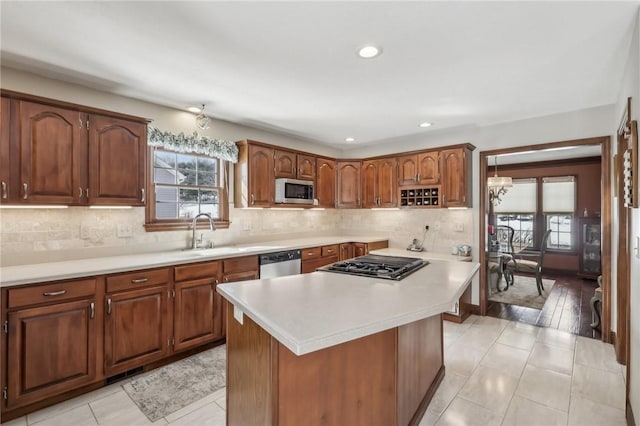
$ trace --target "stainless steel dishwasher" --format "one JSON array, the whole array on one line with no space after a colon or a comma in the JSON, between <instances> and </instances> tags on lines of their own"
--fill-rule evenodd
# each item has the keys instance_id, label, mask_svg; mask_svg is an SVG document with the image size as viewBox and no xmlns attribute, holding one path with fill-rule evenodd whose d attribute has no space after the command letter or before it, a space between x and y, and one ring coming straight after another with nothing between
<instances>
[{"instance_id":1,"label":"stainless steel dishwasher","mask_svg":"<svg viewBox=\"0 0 640 426\"><path fill-rule=\"evenodd\" d=\"M301 250L291 250L287 251L264 254L259 256L260 270L260 278L270 278L297 274L301 273Z\"/></svg>"}]
</instances>

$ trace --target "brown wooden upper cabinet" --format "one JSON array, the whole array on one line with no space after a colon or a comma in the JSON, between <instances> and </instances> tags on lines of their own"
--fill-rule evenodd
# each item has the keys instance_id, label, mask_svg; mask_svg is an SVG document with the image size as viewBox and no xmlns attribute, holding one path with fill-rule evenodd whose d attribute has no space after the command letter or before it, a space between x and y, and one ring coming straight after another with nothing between
<instances>
[{"instance_id":1,"label":"brown wooden upper cabinet","mask_svg":"<svg viewBox=\"0 0 640 426\"><path fill-rule=\"evenodd\" d=\"M440 183L440 151L427 151L417 154L403 155L398 157L398 164L399 174L398 183L400 186L419 185L435 185Z\"/></svg>"},{"instance_id":2,"label":"brown wooden upper cabinet","mask_svg":"<svg viewBox=\"0 0 640 426\"><path fill-rule=\"evenodd\" d=\"M317 158L316 168L317 174L316 174L315 197L318 201L318 207L335 207L335 200L336 164L334 160L325 158Z\"/></svg>"},{"instance_id":3,"label":"brown wooden upper cabinet","mask_svg":"<svg viewBox=\"0 0 640 426\"><path fill-rule=\"evenodd\" d=\"M294 152L285 150L274 150L274 172L275 178L286 178L315 181L316 171L316 159L312 156L302 154L298 154Z\"/></svg>"},{"instance_id":4,"label":"brown wooden upper cabinet","mask_svg":"<svg viewBox=\"0 0 640 426\"><path fill-rule=\"evenodd\" d=\"M383 158L381 159L364 161L362 165L362 207L366 208L381 207L397 207L397 178L398 162L396 158Z\"/></svg>"},{"instance_id":5,"label":"brown wooden upper cabinet","mask_svg":"<svg viewBox=\"0 0 640 426\"><path fill-rule=\"evenodd\" d=\"M337 177L336 208L361 208L361 171L362 163L359 161L346 161L338 160L336 163Z\"/></svg>"},{"instance_id":6,"label":"brown wooden upper cabinet","mask_svg":"<svg viewBox=\"0 0 640 426\"><path fill-rule=\"evenodd\" d=\"M146 148L146 120L126 116L102 114L88 108L25 95L15 94L16 98L2 96L3 119L2 128L2 199L8 203L59 204L83 205L92 204L127 205L144 205L146 200L145 188ZM10 159L9 166L5 166L6 157Z\"/></svg>"},{"instance_id":7,"label":"brown wooden upper cabinet","mask_svg":"<svg viewBox=\"0 0 640 426\"><path fill-rule=\"evenodd\" d=\"M146 200L145 185L146 155L146 124L92 114L89 118L89 190L88 198L90 204L129 205L144 205Z\"/></svg>"},{"instance_id":8,"label":"brown wooden upper cabinet","mask_svg":"<svg viewBox=\"0 0 640 426\"><path fill-rule=\"evenodd\" d=\"M472 175L471 169L472 165L471 150L473 149L471 145L464 145L466 146L443 150L441 152L443 174L442 185L442 203L443 207L471 207L472 201L472 181L471 183Z\"/></svg>"},{"instance_id":9,"label":"brown wooden upper cabinet","mask_svg":"<svg viewBox=\"0 0 640 426\"><path fill-rule=\"evenodd\" d=\"M250 141L241 141L237 143L239 150L239 161L234 167L235 183L235 207L268 207L272 205L274 201L275 186L274 167L274 149L264 145Z\"/></svg>"},{"instance_id":10,"label":"brown wooden upper cabinet","mask_svg":"<svg viewBox=\"0 0 640 426\"><path fill-rule=\"evenodd\" d=\"M12 194L9 187L10 177L10 105L10 99L5 97L1 97L0 114L1 123L0 124L0 203L8 203L12 198Z\"/></svg>"}]
</instances>

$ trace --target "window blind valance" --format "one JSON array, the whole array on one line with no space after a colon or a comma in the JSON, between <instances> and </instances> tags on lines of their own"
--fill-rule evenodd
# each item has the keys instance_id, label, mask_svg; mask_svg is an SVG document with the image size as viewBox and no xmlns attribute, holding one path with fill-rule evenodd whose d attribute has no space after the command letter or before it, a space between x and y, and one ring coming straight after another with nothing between
<instances>
[{"instance_id":1,"label":"window blind valance","mask_svg":"<svg viewBox=\"0 0 640 426\"><path fill-rule=\"evenodd\" d=\"M214 139L202 136L200 138L195 131L190 137L181 132L177 135L170 132L161 131L152 126L148 126L148 145L171 151L185 153L192 153L205 155L234 163L238 163L238 149L235 143L219 139Z\"/></svg>"}]
</instances>

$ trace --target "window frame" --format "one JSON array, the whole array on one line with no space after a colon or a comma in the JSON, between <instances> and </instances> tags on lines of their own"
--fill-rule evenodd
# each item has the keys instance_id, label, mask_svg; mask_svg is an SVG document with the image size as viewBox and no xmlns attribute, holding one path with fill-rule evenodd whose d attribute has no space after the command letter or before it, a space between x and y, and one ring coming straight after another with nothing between
<instances>
[{"instance_id":1,"label":"window frame","mask_svg":"<svg viewBox=\"0 0 640 426\"><path fill-rule=\"evenodd\" d=\"M171 219L156 219L156 188L154 180L154 151L158 150L173 153L175 152L157 147L148 147L148 165L145 170L147 191L148 196L145 208L145 230L149 232L161 231L190 230L193 219L183 219L179 218ZM219 164L219 186L212 188L217 188L219 193L219 208L220 218L214 221L216 228L222 229L229 228L230 223L229 216L229 162L218 158ZM208 222L202 221L198 221L197 228L208 228ZM197 157L208 157L205 155L191 153L183 153ZM206 189L210 189L213 187L202 187ZM192 188L200 188L198 185Z\"/></svg>"}]
</instances>

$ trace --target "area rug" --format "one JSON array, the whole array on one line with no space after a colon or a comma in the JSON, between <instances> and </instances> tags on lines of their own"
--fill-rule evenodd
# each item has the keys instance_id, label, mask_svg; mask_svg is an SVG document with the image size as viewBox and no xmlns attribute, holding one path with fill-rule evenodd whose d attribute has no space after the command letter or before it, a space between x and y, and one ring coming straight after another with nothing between
<instances>
[{"instance_id":1,"label":"area rug","mask_svg":"<svg viewBox=\"0 0 640 426\"><path fill-rule=\"evenodd\" d=\"M491 301L517 305L538 309L542 308L556 280L542 279L544 289L541 296L538 294L535 277L514 275L514 283L508 290L500 292L493 291L489 299Z\"/></svg>"},{"instance_id":2,"label":"area rug","mask_svg":"<svg viewBox=\"0 0 640 426\"><path fill-rule=\"evenodd\" d=\"M226 346L222 345L170 364L134 378L127 384L123 385L124 389L150 421L154 422L226 386Z\"/></svg>"}]
</instances>

